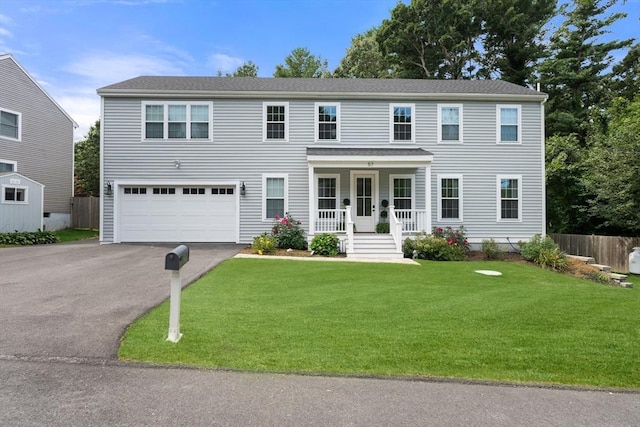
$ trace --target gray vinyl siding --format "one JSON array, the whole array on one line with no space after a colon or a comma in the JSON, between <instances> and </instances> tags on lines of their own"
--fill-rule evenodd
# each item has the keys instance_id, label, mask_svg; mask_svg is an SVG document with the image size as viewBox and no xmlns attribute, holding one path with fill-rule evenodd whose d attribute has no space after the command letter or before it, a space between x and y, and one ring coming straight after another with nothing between
<instances>
[{"instance_id":1,"label":"gray vinyl siding","mask_svg":"<svg viewBox=\"0 0 640 427\"><path fill-rule=\"evenodd\" d=\"M26 203L10 203L2 202L2 195L0 195L0 232L4 233L18 231L32 232L42 228L42 185L17 174L4 174L0 176L0 190L4 191L4 186L26 188Z\"/></svg>"},{"instance_id":2,"label":"gray vinyl siding","mask_svg":"<svg viewBox=\"0 0 640 427\"><path fill-rule=\"evenodd\" d=\"M33 81L10 59L2 59L0 63L0 107L21 113L22 136L20 141L10 140L0 137L0 159L17 161L19 173L43 184L45 189L44 212L70 214L70 201L73 194L72 182L73 176L73 124L69 119Z\"/></svg>"},{"instance_id":3,"label":"gray vinyl siding","mask_svg":"<svg viewBox=\"0 0 640 427\"><path fill-rule=\"evenodd\" d=\"M341 142L315 143L315 99L289 101L289 142L263 141L263 99L213 99L213 140L208 142L173 141L150 142L142 141L142 98L105 97L102 129L104 137L104 179L112 181L199 182L234 181L246 183L246 196L240 196L240 242L248 243L258 234L271 228L271 221L262 220L262 174L288 174L288 211L307 228L309 218L307 146L364 147L422 147L434 154L431 170L431 216L433 225L453 225L437 222L437 174L464 174L464 223L472 239L511 237L525 238L543 230L543 175L541 155L541 106L540 102L522 103L522 145L496 145L496 102L464 102L464 143L457 145L437 144L437 102L415 102L416 144L396 144L389 141L389 105L397 100L371 101L342 99L326 100L341 104ZM518 223L500 223L496 221L496 178L498 174L518 174L523 176L523 221ZM379 168L379 202L384 199L391 201L389 174L414 174L415 195L414 208L425 209L425 168ZM350 197L350 169L323 168L314 170L316 174L340 174L340 204L345 197ZM104 197L104 242L113 240L113 197ZM181 168L174 168L174 160L180 160Z\"/></svg>"}]
</instances>

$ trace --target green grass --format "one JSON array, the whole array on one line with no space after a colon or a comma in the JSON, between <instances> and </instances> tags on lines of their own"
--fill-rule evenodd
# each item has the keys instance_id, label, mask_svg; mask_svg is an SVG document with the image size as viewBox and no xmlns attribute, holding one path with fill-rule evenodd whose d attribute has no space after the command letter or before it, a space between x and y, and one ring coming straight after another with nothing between
<instances>
[{"instance_id":1,"label":"green grass","mask_svg":"<svg viewBox=\"0 0 640 427\"><path fill-rule=\"evenodd\" d=\"M631 388L640 388L640 290L609 287L521 264L504 262L422 262L421 266L249 259L230 259L182 292L181 324L182 340L176 344L165 341L168 327L168 301L162 304L132 325L125 335L119 353L122 359L257 371L398 376L431 376L532 383L544 383ZM504 274L500 277L489 277L474 273L478 269L496 269Z\"/></svg>"},{"instance_id":2,"label":"green grass","mask_svg":"<svg viewBox=\"0 0 640 427\"><path fill-rule=\"evenodd\" d=\"M97 238L99 234L99 230L81 229L65 229L53 232L57 235L60 242L68 242L89 239Z\"/></svg>"}]
</instances>

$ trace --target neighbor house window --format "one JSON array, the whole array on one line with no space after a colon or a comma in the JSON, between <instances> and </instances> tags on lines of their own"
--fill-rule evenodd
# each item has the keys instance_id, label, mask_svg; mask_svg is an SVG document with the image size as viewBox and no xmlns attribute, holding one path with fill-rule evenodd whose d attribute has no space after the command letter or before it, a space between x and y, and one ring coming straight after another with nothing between
<instances>
[{"instance_id":1,"label":"neighbor house window","mask_svg":"<svg viewBox=\"0 0 640 427\"><path fill-rule=\"evenodd\" d=\"M415 138L415 122L414 118L415 106L412 104L390 104L390 114L391 124L390 122L391 133L390 137L392 142L414 142Z\"/></svg>"},{"instance_id":2,"label":"neighbor house window","mask_svg":"<svg viewBox=\"0 0 640 427\"><path fill-rule=\"evenodd\" d=\"M287 210L287 195L288 177L285 175L263 175L263 220L270 220L279 217L284 217Z\"/></svg>"},{"instance_id":3,"label":"neighbor house window","mask_svg":"<svg viewBox=\"0 0 640 427\"><path fill-rule=\"evenodd\" d=\"M17 162L13 161L6 160L0 159L0 173L5 172L16 172L17 170Z\"/></svg>"},{"instance_id":4,"label":"neighbor house window","mask_svg":"<svg viewBox=\"0 0 640 427\"><path fill-rule=\"evenodd\" d=\"M390 176L392 192L391 205L393 205L396 210L409 210L413 208L413 176Z\"/></svg>"},{"instance_id":5,"label":"neighbor house window","mask_svg":"<svg viewBox=\"0 0 640 427\"><path fill-rule=\"evenodd\" d=\"M458 104L438 104L438 142L448 143L449 142L462 142L462 105Z\"/></svg>"},{"instance_id":6,"label":"neighbor house window","mask_svg":"<svg viewBox=\"0 0 640 427\"><path fill-rule=\"evenodd\" d=\"M2 203L8 203L25 204L28 202L27 193L28 188L26 187L3 185L2 188Z\"/></svg>"},{"instance_id":7,"label":"neighbor house window","mask_svg":"<svg viewBox=\"0 0 640 427\"><path fill-rule=\"evenodd\" d=\"M438 221L447 220L462 221L462 175L438 175Z\"/></svg>"},{"instance_id":8,"label":"neighbor house window","mask_svg":"<svg viewBox=\"0 0 640 427\"><path fill-rule=\"evenodd\" d=\"M288 103L269 103L265 102L263 105L263 137L264 141L288 141Z\"/></svg>"},{"instance_id":9,"label":"neighbor house window","mask_svg":"<svg viewBox=\"0 0 640 427\"><path fill-rule=\"evenodd\" d=\"M521 196L522 194L521 188L522 180L521 176L498 176L497 179L497 196L498 202L497 211L497 217L498 221L507 220L521 220L522 204Z\"/></svg>"},{"instance_id":10,"label":"neighbor house window","mask_svg":"<svg viewBox=\"0 0 640 427\"><path fill-rule=\"evenodd\" d=\"M315 103L316 125L316 141L339 141L340 104L334 103Z\"/></svg>"},{"instance_id":11,"label":"neighbor house window","mask_svg":"<svg viewBox=\"0 0 640 427\"><path fill-rule=\"evenodd\" d=\"M317 183L318 210L334 210L338 208L338 180L337 176L319 176Z\"/></svg>"},{"instance_id":12,"label":"neighbor house window","mask_svg":"<svg viewBox=\"0 0 640 427\"><path fill-rule=\"evenodd\" d=\"M190 102L186 103L168 102L161 103L149 102L143 102L144 120L144 140L211 140L212 112L212 103L208 102Z\"/></svg>"},{"instance_id":13,"label":"neighbor house window","mask_svg":"<svg viewBox=\"0 0 640 427\"><path fill-rule=\"evenodd\" d=\"M21 114L10 110L0 109L0 137L4 137L10 139L17 140L21 140Z\"/></svg>"},{"instance_id":14,"label":"neighbor house window","mask_svg":"<svg viewBox=\"0 0 640 427\"><path fill-rule=\"evenodd\" d=\"M497 105L497 143L521 143L521 109L519 105Z\"/></svg>"}]
</instances>

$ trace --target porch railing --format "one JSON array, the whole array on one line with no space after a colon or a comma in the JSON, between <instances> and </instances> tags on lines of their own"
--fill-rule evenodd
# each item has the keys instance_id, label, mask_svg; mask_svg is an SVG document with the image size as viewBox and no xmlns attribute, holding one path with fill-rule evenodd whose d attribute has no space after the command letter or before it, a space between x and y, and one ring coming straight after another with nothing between
<instances>
[{"instance_id":1,"label":"porch railing","mask_svg":"<svg viewBox=\"0 0 640 427\"><path fill-rule=\"evenodd\" d=\"M397 252L402 252L402 232L403 224L401 220L397 217L395 208L392 204L389 208L389 225L390 233L393 237Z\"/></svg>"},{"instance_id":2,"label":"porch railing","mask_svg":"<svg viewBox=\"0 0 640 427\"><path fill-rule=\"evenodd\" d=\"M354 243L354 223L352 217L351 206L347 206L346 208L345 221L346 225L347 245L347 254L350 254L354 253L353 247Z\"/></svg>"},{"instance_id":3,"label":"porch railing","mask_svg":"<svg viewBox=\"0 0 640 427\"><path fill-rule=\"evenodd\" d=\"M395 209L395 215L402 224L402 233L423 232L431 232L425 228L427 228L427 214L425 209Z\"/></svg>"},{"instance_id":4,"label":"porch railing","mask_svg":"<svg viewBox=\"0 0 640 427\"><path fill-rule=\"evenodd\" d=\"M316 210L315 221L315 231L319 233L327 233L346 232L346 209L331 209L329 210Z\"/></svg>"}]
</instances>

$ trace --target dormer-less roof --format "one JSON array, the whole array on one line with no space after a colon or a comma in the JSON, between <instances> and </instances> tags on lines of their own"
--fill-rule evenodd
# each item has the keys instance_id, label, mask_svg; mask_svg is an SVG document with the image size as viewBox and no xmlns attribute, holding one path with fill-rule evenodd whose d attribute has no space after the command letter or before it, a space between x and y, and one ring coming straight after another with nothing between
<instances>
[{"instance_id":1,"label":"dormer-less roof","mask_svg":"<svg viewBox=\"0 0 640 427\"><path fill-rule=\"evenodd\" d=\"M194 97L301 98L400 99L492 99L542 101L546 99L546 94L500 80L438 80L416 79L353 79L331 78L268 78L246 77L184 77L142 76L101 88L97 92L102 96L125 96L174 97L185 96Z\"/></svg>"}]
</instances>

